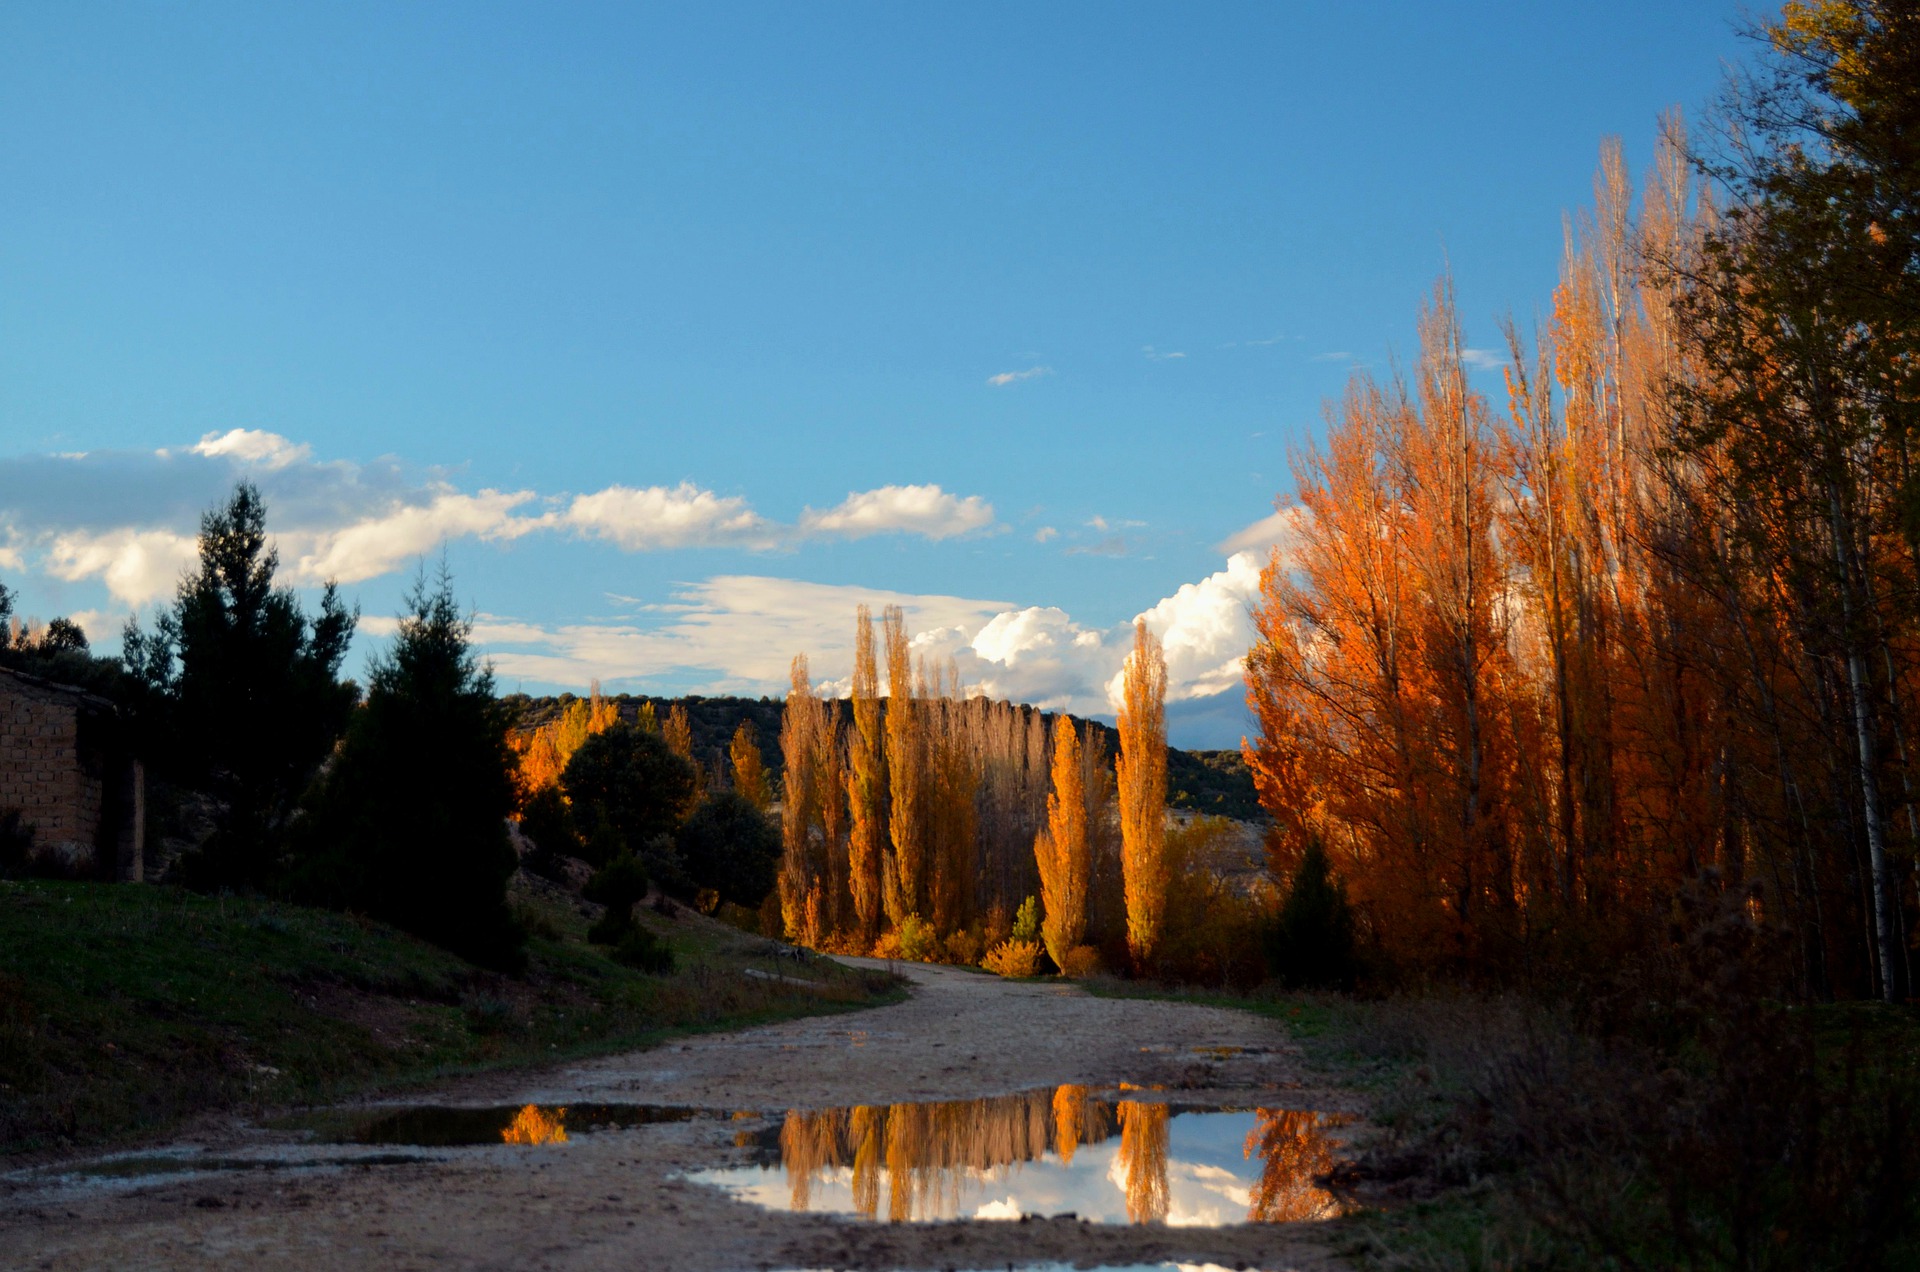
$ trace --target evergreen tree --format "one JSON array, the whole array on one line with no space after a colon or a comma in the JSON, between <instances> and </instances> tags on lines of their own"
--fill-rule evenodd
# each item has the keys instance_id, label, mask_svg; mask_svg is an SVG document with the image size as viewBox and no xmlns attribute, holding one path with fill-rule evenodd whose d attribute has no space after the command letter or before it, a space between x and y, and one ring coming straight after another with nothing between
<instances>
[{"instance_id":1,"label":"evergreen tree","mask_svg":"<svg viewBox=\"0 0 1920 1272\"><path fill-rule=\"evenodd\" d=\"M1291 987L1352 989L1356 968L1353 916L1342 884L1333 877L1326 852L1317 837L1310 839L1292 876L1286 900L1267 938L1270 971Z\"/></svg>"},{"instance_id":2,"label":"evergreen tree","mask_svg":"<svg viewBox=\"0 0 1920 1272\"><path fill-rule=\"evenodd\" d=\"M256 487L242 481L224 506L208 511L201 520L198 570L182 580L173 607L160 616L151 635L129 622L123 641L125 663L136 688L136 712L148 752L167 778L214 796L222 804L215 834L185 870L190 880L207 885L263 885L274 875L286 823L298 797L344 729L357 697L356 686L338 677L358 616L342 607L333 583L325 586L318 615L308 619L291 589L274 585L278 555L267 543L264 504Z\"/></svg>"},{"instance_id":3,"label":"evergreen tree","mask_svg":"<svg viewBox=\"0 0 1920 1272\"><path fill-rule=\"evenodd\" d=\"M471 646L472 622L459 613L445 568L430 585L424 575L413 585L393 648L373 664L367 703L356 715L320 793L305 841L312 851L304 878L321 900L365 910L485 966L512 971L524 966L524 934L509 915L505 888L517 865L505 822L514 805L513 761L491 671L479 665Z\"/></svg>"}]
</instances>

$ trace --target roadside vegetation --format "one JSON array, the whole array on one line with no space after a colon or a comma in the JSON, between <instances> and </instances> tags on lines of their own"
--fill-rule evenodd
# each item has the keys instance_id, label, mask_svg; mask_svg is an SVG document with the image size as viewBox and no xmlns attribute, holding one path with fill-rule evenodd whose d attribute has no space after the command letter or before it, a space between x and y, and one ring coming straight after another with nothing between
<instances>
[{"instance_id":1,"label":"roadside vegetation","mask_svg":"<svg viewBox=\"0 0 1920 1272\"><path fill-rule=\"evenodd\" d=\"M678 908L670 918L645 906L634 921L670 952L673 970L664 976L631 969L585 939L596 908L523 876L512 889L512 912L530 933L525 970L514 977L479 968L429 943L370 919L253 897L200 895L185 889L50 881L0 882L0 1134L0 1153L23 1153L159 1134L202 1112L262 1110L413 1086L475 1070L538 1064L647 1045L676 1034L868 1006L899 997L894 978L815 960L798 965L774 944Z\"/></svg>"}]
</instances>

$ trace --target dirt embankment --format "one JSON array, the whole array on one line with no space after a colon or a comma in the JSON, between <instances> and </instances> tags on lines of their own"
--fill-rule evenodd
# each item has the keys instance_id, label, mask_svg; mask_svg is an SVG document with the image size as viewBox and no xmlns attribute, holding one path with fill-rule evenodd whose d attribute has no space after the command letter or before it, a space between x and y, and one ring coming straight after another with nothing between
<instances>
[{"instance_id":1,"label":"dirt embankment","mask_svg":"<svg viewBox=\"0 0 1920 1272\"><path fill-rule=\"evenodd\" d=\"M445 1150L436 1161L342 1169L224 1173L130 1187L31 1188L16 1179L0 1197L0 1266L31 1268L607 1268L703 1271L773 1268L986 1268L1050 1259L1089 1264L1171 1259L1268 1268L1321 1267L1328 1259L1310 1226L1243 1225L1214 1229L1085 1225L1073 1219L899 1224L762 1210L677 1175L684 1170L745 1161L735 1135L768 1112L803 1107L968 1098L1057 1083L1161 1085L1175 1098L1338 1110L1349 1102L1305 1085L1297 1053L1276 1023L1246 1014L1171 1002L1096 998L1070 986L1011 982L949 968L912 965L913 997L892 1007L702 1037L544 1072L465 1079L433 1097L457 1104L649 1102L746 1112L746 1120L705 1119L580 1136L562 1147ZM222 1152L296 1151L297 1137L236 1125L212 1128L197 1141Z\"/></svg>"}]
</instances>

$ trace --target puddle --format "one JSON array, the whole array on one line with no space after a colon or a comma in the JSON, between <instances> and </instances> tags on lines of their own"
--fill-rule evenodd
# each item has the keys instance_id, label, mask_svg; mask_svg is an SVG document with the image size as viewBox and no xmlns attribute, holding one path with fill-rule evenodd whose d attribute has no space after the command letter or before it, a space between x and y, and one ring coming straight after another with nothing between
<instances>
[{"instance_id":1,"label":"puddle","mask_svg":"<svg viewBox=\"0 0 1920 1272\"><path fill-rule=\"evenodd\" d=\"M600 1130L689 1121L699 1117L722 1117L726 1115L687 1107L635 1104L591 1104L549 1105L530 1104L483 1108L422 1106L352 1113L328 1112L288 1124L316 1131L322 1141L347 1144L440 1147L495 1145L545 1145L566 1143L570 1137Z\"/></svg>"},{"instance_id":2,"label":"puddle","mask_svg":"<svg viewBox=\"0 0 1920 1272\"><path fill-rule=\"evenodd\" d=\"M1261 1108L1235 1108L1103 1098L1083 1086L1061 1086L990 1099L789 1112L778 1132L742 1133L735 1143L761 1150L756 1164L689 1174L762 1207L913 1221L968 1218L985 1220L1068 1215L1094 1223L1159 1223L1189 1227L1325 1219L1344 1213L1342 1202L1313 1181L1333 1169L1343 1148L1331 1131L1351 1121L1342 1115Z\"/></svg>"}]
</instances>

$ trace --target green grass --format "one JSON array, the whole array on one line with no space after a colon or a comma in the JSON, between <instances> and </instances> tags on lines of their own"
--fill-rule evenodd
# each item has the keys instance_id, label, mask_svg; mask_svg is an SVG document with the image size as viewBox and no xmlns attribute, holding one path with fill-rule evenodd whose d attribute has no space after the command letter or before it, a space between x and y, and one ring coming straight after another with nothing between
<instances>
[{"instance_id":1,"label":"green grass","mask_svg":"<svg viewBox=\"0 0 1920 1272\"><path fill-rule=\"evenodd\" d=\"M902 993L888 978L819 961L800 968L768 961L768 942L691 915L666 921L643 907L639 916L673 948L678 968L668 976L649 976L621 966L583 941L588 921L563 899L522 893L515 900L536 932L525 978L498 977L396 930L355 917L247 898L206 897L170 888L79 883L0 883L0 1154L155 1134L201 1111L311 1103L382 1087L403 1087L480 1069L546 1062L650 1044L668 1036L890 1002ZM742 974L755 965L815 983L804 987Z\"/></svg>"}]
</instances>

